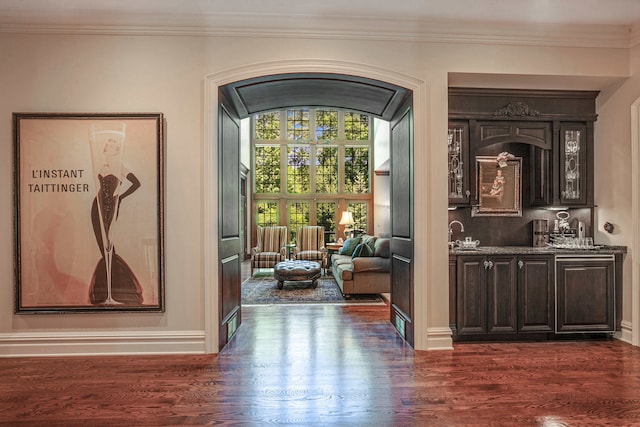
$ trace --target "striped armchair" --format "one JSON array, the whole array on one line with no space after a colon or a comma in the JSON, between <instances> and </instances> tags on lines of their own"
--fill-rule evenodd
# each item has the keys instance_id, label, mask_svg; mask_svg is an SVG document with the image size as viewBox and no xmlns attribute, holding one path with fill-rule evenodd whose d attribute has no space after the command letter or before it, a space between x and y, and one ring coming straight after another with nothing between
<instances>
[{"instance_id":1,"label":"striped armchair","mask_svg":"<svg viewBox=\"0 0 640 427\"><path fill-rule=\"evenodd\" d=\"M324 227L320 226L305 226L298 228L296 238L296 247L294 250L294 258L297 260L307 260L319 262L322 268L326 267L325 263L327 251L324 242Z\"/></svg>"},{"instance_id":2,"label":"striped armchair","mask_svg":"<svg viewBox=\"0 0 640 427\"><path fill-rule=\"evenodd\" d=\"M264 227L258 226L257 231L257 246L251 249L251 272L252 276L255 268L273 268L278 263L285 260L285 247L288 238L286 226L268 226Z\"/></svg>"}]
</instances>

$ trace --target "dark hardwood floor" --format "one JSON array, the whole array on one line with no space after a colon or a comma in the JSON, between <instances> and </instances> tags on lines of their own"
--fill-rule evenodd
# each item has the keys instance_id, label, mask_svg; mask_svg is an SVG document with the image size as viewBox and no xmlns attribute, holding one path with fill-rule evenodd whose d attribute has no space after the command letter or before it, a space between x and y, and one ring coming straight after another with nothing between
<instances>
[{"instance_id":1,"label":"dark hardwood floor","mask_svg":"<svg viewBox=\"0 0 640 427\"><path fill-rule=\"evenodd\" d=\"M640 426L640 349L617 341L478 344L457 344L454 351L415 352L403 343L388 322L388 308L377 306L256 306L243 308L243 324L229 346L218 355L19 358L0 358L0 424L15 426L134 426L223 424L245 425L464 426Z\"/></svg>"}]
</instances>

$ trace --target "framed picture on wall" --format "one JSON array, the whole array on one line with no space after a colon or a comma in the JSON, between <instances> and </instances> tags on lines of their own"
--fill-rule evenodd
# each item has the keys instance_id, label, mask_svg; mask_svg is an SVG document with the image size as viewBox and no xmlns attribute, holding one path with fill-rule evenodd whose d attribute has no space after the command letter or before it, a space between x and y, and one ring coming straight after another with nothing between
<instances>
[{"instance_id":1,"label":"framed picture on wall","mask_svg":"<svg viewBox=\"0 0 640 427\"><path fill-rule=\"evenodd\" d=\"M15 313L27 313L164 311L164 169L164 123L162 113L88 114L13 113L14 148Z\"/></svg>"},{"instance_id":2,"label":"framed picture on wall","mask_svg":"<svg viewBox=\"0 0 640 427\"><path fill-rule=\"evenodd\" d=\"M500 155L502 156L476 156L478 199L480 203L472 208L472 216L507 216L522 217L522 178L521 174L522 166L522 158L518 157Z\"/></svg>"}]
</instances>

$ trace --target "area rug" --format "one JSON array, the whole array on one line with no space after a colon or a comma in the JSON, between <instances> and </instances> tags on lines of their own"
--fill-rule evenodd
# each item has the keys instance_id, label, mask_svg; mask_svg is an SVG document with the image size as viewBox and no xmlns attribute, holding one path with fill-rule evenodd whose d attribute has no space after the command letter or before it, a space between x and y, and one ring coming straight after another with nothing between
<instances>
[{"instance_id":1,"label":"area rug","mask_svg":"<svg viewBox=\"0 0 640 427\"><path fill-rule=\"evenodd\" d=\"M355 304L384 305L385 303L381 296L376 294L354 295L344 298L333 276L323 276L318 279L316 288L312 287L311 281L295 282L285 281L282 291L278 289L277 282L274 278L272 272L258 272L242 283L242 305L294 304Z\"/></svg>"}]
</instances>

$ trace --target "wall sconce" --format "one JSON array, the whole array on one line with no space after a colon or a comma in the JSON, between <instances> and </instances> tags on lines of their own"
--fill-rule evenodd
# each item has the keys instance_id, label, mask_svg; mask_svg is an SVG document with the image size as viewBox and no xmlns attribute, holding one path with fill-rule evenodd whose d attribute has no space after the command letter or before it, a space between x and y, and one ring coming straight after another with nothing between
<instances>
[{"instance_id":1,"label":"wall sconce","mask_svg":"<svg viewBox=\"0 0 640 427\"><path fill-rule=\"evenodd\" d=\"M355 224L355 222L353 218L352 212L348 211L343 211L342 214L339 224L345 226L344 231L344 238L348 238L349 227Z\"/></svg>"}]
</instances>

